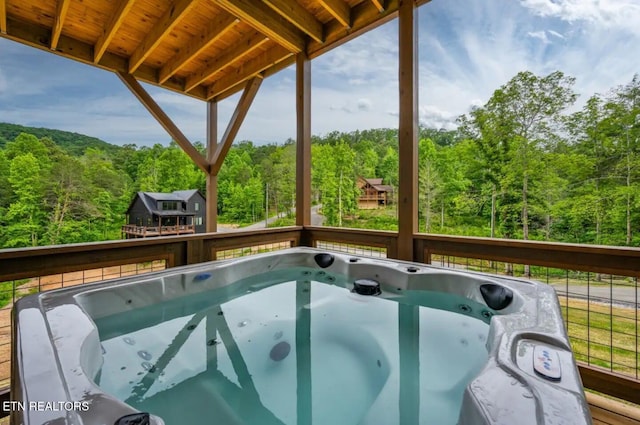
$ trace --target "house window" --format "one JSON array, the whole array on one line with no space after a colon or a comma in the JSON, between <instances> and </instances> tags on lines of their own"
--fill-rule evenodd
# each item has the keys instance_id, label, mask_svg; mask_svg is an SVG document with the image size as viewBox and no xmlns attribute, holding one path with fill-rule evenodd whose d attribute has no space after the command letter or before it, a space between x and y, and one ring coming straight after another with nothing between
<instances>
[{"instance_id":1,"label":"house window","mask_svg":"<svg viewBox=\"0 0 640 425\"><path fill-rule=\"evenodd\" d=\"M196 212L200 210L200 205L197 201L194 206L194 208Z\"/></svg>"},{"instance_id":2,"label":"house window","mask_svg":"<svg viewBox=\"0 0 640 425\"><path fill-rule=\"evenodd\" d=\"M178 209L178 205L176 201L166 201L162 203L162 210L166 211L167 210L176 210Z\"/></svg>"},{"instance_id":3,"label":"house window","mask_svg":"<svg viewBox=\"0 0 640 425\"><path fill-rule=\"evenodd\" d=\"M196 217L195 218L195 224L198 225L202 225L203 223L203 218L200 216Z\"/></svg>"}]
</instances>

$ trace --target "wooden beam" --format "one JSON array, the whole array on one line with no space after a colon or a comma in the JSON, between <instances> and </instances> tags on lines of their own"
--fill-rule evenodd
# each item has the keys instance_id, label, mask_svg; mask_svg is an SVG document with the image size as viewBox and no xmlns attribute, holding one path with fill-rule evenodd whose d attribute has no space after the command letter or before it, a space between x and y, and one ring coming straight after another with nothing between
<instances>
[{"instance_id":1,"label":"wooden beam","mask_svg":"<svg viewBox=\"0 0 640 425\"><path fill-rule=\"evenodd\" d=\"M296 225L301 226L307 226L311 225L311 116L311 63L304 53L299 53L296 57L296 125L297 129L296 146Z\"/></svg>"},{"instance_id":2,"label":"wooden beam","mask_svg":"<svg viewBox=\"0 0 640 425\"><path fill-rule=\"evenodd\" d=\"M207 174L209 171L209 165L207 160L200 154L179 129L133 76L119 71L117 75L129 89L176 142L194 162L194 163Z\"/></svg>"},{"instance_id":3,"label":"wooden beam","mask_svg":"<svg viewBox=\"0 0 640 425\"><path fill-rule=\"evenodd\" d=\"M94 57L93 59L94 63L98 63L102 57L111 41L133 5L135 0L120 0L116 5L115 11L111 16L106 26L103 30L99 38L94 47Z\"/></svg>"},{"instance_id":4,"label":"wooden beam","mask_svg":"<svg viewBox=\"0 0 640 425\"><path fill-rule=\"evenodd\" d=\"M259 73L263 78L267 78L289 67L295 63L296 59L295 55L291 55L285 59L280 61ZM219 102L235 94L244 89L244 85L241 83L229 88L215 97L216 101Z\"/></svg>"},{"instance_id":5,"label":"wooden beam","mask_svg":"<svg viewBox=\"0 0 640 425\"><path fill-rule=\"evenodd\" d=\"M223 136L220 144L216 150L214 156L211 160L211 174L217 175L227 154L254 99L262 82L262 77L255 77L248 82L231 119Z\"/></svg>"},{"instance_id":6,"label":"wooden beam","mask_svg":"<svg viewBox=\"0 0 640 425\"><path fill-rule=\"evenodd\" d=\"M54 22L52 27L51 42L50 49L55 50L57 46L62 30L64 23L70 4L70 0L58 0L57 5L56 15L54 17Z\"/></svg>"},{"instance_id":7,"label":"wooden beam","mask_svg":"<svg viewBox=\"0 0 640 425\"><path fill-rule=\"evenodd\" d=\"M384 0L371 0L374 5L379 11L380 13L384 12L385 8L384 4Z\"/></svg>"},{"instance_id":8,"label":"wooden beam","mask_svg":"<svg viewBox=\"0 0 640 425\"><path fill-rule=\"evenodd\" d=\"M221 70L262 45L269 40L260 33L252 31L236 43L234 47L226 50L205 68L195 73L187 78L185 84L185 91L189 91Z\"/></svg>"},{"instance_id":9,"label":"wooden beam","mask_svg":"<svg viewBox=\"0 0 640 425\"><path fill-rule=\"evenodd\" d=\"M344 27L349 28L351 27L351 11L349 5L343 0L317 0L323 7L326 10Z\"/></svg>"},{"instance_id":10,"label":"wooden beam","mask_svg":"<svg viewBox=\"0 0 640 425\"><path fill-rule=\"evenodd\" d=\"M146 36L142 42L133 53L129 59L129 73L132 74L143 62L171 31L186 14L197 2L193 0L176 0L153 27L153 28Z\"/></svg>"},{"instance_id":11,"label":"wooden beam","mask_svg":"<svg viewBox=\"0 0 640 425\"><path fill-rule=\"evenodd\" d=\"M218 17L209 23L206 29L200 34L191 39L186 46L184 46L159 70L159 84L163 83L182 67L198 55L204 50L210 46L231 28L240 21L238 19L226 13L221 13Z\"/></svg>"},{"instance_id":12,"label":"wooden beam","mask_svg":"<svg viewBox=\"0 0 640 425\"><path fill-rule=\"evenodd\" d=\"M228 74L211 84L207 91L207 99L211 99L231 88L232 88L254 76L258 75L266 69L293 55L283 47L275 46L259 56L248 61L234 71Z\"/></svg>"},{"instance_id":13,"label":"wooden beam","mask_svg":"<svg viewBox=\"0 0 640 425\"><path fill-rule=\"evenodd\" d=\"M0 33L5 34L7 33L7 21L6 4L6 0L0 0Z\"/></svg>"},{"instance_id":14,"label":"wooden beam","mask_svg":"<svg viewBox=\"0 0 640 425\"><path fill-rule=\"evenodd\" d=\"M387 0L385 9L382 13L369 1L363 2L352 8L351 13L351 28L346 28L336 20L325 23L325 38L324 43L319 43L312 39L308 45L307 52L308 56L312 59L357 37L397 17L399 0Z\"/></svg>"},{"instance_id":15,"label":"wooden beam","mask_svg":"<svg viewBox=\"0 0 640 425\"><path fill-rule=\"evenodd\" d=\"M318 42L323 42L323 25L310 13L296 1L278 0L263 0L267 5L302 31Z\"/></svg>"},{"instance_id":16,"label":"wooden beam","mask_svg":"<svg viewBox=\"0 0 640 425\"><path fill-rule=\"evenodd\" d=\"M418 80L418 53L416 8L413 0L400 0L399 9L399 38L398 42L399 52L399 161L400 165L399 170L398 210L398 259L413 261L413 235L418 232Z\"/></svg>"},{"instance_id":17,"label":"wooden beam","mask_svg":"<svg viewBox=\"0 0 640 425\"><path fill-rule=\"evenodd\" d=\"M295 27L277 14L261 1L247 0L217 0L217 4L229 12L256 29L269 38L292 52L296 53L304 50L306 46L306 42L302 33Z\"/></svg>"},{"instance_id":18,"label":"wooden beam","mask_svg":"<svg viewBox=\"0 0 640 425\"><path fill-rule=\"evenodd\" d=\"M206 176L206 215L205 219L207 232L217 232L217 206L218 195L217 176L209 171ZM213 161L217 145L217 125L218 123L217 102L211 101L207 103L207 160L210 165Z\"/></svg>"}]
</instances>

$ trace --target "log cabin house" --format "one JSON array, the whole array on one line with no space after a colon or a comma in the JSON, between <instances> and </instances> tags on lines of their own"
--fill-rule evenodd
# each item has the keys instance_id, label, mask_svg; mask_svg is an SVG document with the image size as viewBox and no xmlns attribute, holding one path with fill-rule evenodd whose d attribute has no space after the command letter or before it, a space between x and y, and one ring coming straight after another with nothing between
<instances>
[{"instance_id":1,"label":"log cabin house","mask_svg":"<svg viewBox=\"0 0 640 425\"><path fill-rule=\"evenodd\" d=\"M358 200L358 208L363 209L373 209L386 206L392 203L394 190L393 186L382 184L383 180L382 178L368 178L358 177L357 185L361 192L361 194Z\"/></svg>"}]
</instances>

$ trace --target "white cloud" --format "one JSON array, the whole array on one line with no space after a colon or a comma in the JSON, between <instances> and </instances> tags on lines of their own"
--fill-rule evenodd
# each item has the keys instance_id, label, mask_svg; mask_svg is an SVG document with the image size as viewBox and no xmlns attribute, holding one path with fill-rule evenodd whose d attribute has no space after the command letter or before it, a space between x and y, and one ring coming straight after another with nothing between
<instances>
[{"instance_id":1,"label":"white cloud","mask_svg":"<svg viewBox=\"0 0 640 425\"><path fill-rule=\"evenodd\" d=\"M426 105L419 108L419 119L421 124L428 127L439 129L452 130L456 128L456 120L459 115L448 111L441 109L434 105Z\"/></svg>"},{"instance_id":2,"label":"white cloud","mask_svg":"<svg viewBox=\"0 0 640 425\"><path fill-rule=\"evenodd\" d=\"M372 108L372 102L370 99L366 98L361 98L357 100L357 110L366 112L371 110Z\"/></svg>"},{"instance_id":3,"label":"white cloud","mask_svg":"<svg viewBox=\"0 0 640 425\"><path fill-rule=\"evenodd\" d=\"M548 39L545 31L539 31L535 32L528 32L527 34L529 37L536 38L540 40L545 44L549 44L550 43L549 39Z\"/></svg>"},{"instance_id":4,"label":"white cloud","mask_svg":"<svg viewBox=\"0 0 640 425\"><path fill-rule=\"evenodd\" d=\"M545 17L554 17L568 22L583 21L608 28L621 29L636 34L640 34L640 4L635 0L520 0L522 5L539 15Z\"/></svg>"},{"instance_id":5,"label":"white cloud","mask_svg":"<svg viewBox=\"0 0 640 425\"><path fill-rule=\"evenodd\" d=\"M561 39L565 39L565 37L561 34L553 30L548 30L548 33L556 37Z\"/></svg>"}]
</instances>

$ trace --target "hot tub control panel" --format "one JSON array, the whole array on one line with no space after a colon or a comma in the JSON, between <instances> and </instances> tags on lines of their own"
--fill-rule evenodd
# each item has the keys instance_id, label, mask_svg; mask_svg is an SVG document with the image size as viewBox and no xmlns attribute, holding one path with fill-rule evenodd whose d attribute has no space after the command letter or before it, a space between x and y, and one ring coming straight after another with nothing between
<instances>
[{"instance_id":1,"label":"hot tub control panel","mask_svg":"<svg viewBox=\"0 0 640 425\"><path fill-rule=\"evenodd\" d=\"M560 360L557 351L547 346L539 345L534 347L533 362L533 367L536 373L542 377L550 380L557 381L561 379L561 371Z\"/></svg>"}]
</instances>

